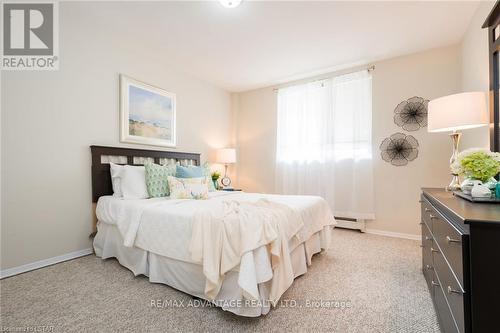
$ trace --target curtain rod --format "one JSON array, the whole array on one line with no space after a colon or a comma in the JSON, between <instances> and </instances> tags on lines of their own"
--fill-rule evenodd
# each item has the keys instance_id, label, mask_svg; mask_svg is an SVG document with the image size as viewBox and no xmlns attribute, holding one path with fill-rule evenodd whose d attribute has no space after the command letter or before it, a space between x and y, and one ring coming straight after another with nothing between
<instances>
[{"instance_id":1,"label":"curtain rod","mask_svg":"<svg viewBox=\"0 0 500 333\"><path fill-rule=\"evenodd\" d=\"M357 72L364 70L371 72L375 70L375 65L370 65L370 66L363 68L363 67L351 70L346 70L345 72L341 70L334 72L330 73L330 75L320 78L308 81L301 82L301 80L296 80L297 84L301 84L310 83L314 82L321 81L338 76L345 75ZM290 84L285 84L282 86L278 88L273 88L273 91L277 92L280 88L284 88L286 87L296 85L293 83L288 83ZM334 74L337 73L339 74ZM303 79L306 80L308 79Z\"/></svg>"}]
</instances>

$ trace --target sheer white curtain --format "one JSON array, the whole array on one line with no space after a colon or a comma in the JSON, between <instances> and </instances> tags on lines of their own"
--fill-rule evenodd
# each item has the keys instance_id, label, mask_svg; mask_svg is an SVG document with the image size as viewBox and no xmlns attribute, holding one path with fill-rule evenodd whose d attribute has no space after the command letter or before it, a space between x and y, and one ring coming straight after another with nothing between
<instances>
[{"instance_id":1,"label":"sheer white curtain","mask_svg":"<svg viewBox=\"0 0 500 333\"><path fill-rule=\"evenodd\" d=\"M372 122L372 87L370 74L367 70L323 80L279 89L278 94L277 144L276 167L276 188L279 193L318 195L326 199L331 206L335 216L365 219L374 219L373 171L372 164L371 130Z\"/></svg>"}]
</instances>

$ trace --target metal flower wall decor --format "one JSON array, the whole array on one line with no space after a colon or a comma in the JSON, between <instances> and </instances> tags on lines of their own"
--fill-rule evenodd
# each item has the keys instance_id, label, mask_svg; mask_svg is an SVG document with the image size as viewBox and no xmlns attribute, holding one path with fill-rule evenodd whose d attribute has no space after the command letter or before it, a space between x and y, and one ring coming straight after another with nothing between
<instances>
[{"instance_id":1,"label":"metal flower wall decor","mask_svg":"<svg viewBox=\"0 0 500 333\"><path fill-rule=\"evenodd\" d=\"M402 166L407 165L409 161L412 161L416 159L418 155L418 149L419 145L417 140L411 135L406 135L402 133L396 133L383 140L380 146L381 152L381 156L383 160L395 166Z\"/></svg>"},{"instance_id":2,"label":"metal flower wall decor","mask_svg":"<svg viewBox=\"0 0 500 333\"><path fill-rule=\"evenodd\" d=\"M407 131L415 131L421 128L427 126L427 109L429 101L421 97L415 96L398 104L394 111L394 120L395 124Z\"/></svg>"}]
</instances>

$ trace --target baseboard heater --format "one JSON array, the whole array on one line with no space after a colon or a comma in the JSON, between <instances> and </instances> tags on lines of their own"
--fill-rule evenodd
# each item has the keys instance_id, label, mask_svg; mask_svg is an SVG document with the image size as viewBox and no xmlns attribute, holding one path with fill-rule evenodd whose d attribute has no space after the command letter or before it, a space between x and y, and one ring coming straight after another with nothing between
<instances>
[{"instance_id":1,"label":"baseboard heater","mask_svg":"<svg viewBox=\"0 0 500 333\"><path fill-rule=\"evenodd\" d=\"M361 232L365 232L366 225L365 224L365 220L363 219L359 219L343 217L339 217L335 216L335 219L337 223L336 227L341 228L351 229L360 230Z\"/></svg>"}]
</instances>

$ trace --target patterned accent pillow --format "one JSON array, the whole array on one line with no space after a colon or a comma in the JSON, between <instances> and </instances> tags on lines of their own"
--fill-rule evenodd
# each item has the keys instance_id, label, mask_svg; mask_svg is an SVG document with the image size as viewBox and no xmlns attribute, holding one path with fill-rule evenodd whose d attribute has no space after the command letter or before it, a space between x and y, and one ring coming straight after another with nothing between
<instances>
[{"instance_id":1,"label":"patterned accent pillow","mask_svg":"<svg viewBox=\"0 0 500 333\"><path fill-rule=\"evenodd\" d=\"M206 162L202 165L203 171L204 169L204 174L207 178L208 184L208 188L210 192L216 191L216 189L213 180L212 182L211 171L210 163Z\"/></svg>"},{"instance_id":2,"label":"patterned accent pillow","mask_svg":"<svg viewBox=\"0 0 500 333\"><path fill-rule=\"evenodd\" d=\"M179 178L167 176L170 193L170 198L175 199L196 199L196 200L208 198L208 186L206 177L192 178Z\"/></svg>"},{"instance_id":3,"label":"patterned accent pillow","mask_svg":"<svg viewBox=\"0 0 500 333\"><path fill-rule=\"evenodd\" d=\"M145 164L146 178L146 182L147 190L151 198L152 197L164 197L169 195L168 176L174 176L176 172L176 165L161 165L150 163Z\"/></svg>"}]
</instances>

